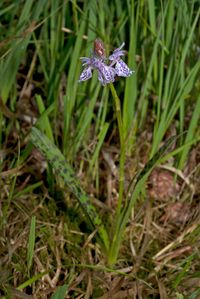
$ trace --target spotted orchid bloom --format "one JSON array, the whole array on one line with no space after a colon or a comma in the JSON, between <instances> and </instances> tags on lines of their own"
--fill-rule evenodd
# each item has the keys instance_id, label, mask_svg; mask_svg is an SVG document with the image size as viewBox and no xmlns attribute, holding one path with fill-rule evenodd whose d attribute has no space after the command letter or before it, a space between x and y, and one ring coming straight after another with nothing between
<instances>
[{"instance_id":1,"label":"spotted orchid bloom","mask_svg":"<svg viewBox=\"0 0 200 299\"><path fill-rule=\"evenodd\" d=\"M106 64L106 60L105 51L103 43L99 40L97 39L94 43L94 51L91 57L90 58L86 57L82 57L81 60L82 60L82 64L84 68L80 76L79 81L80 82L86 81L92 77L92 72L93 70L97 70L98 74L98 79L101 83L104 86L109 83L113 83L115 80L116 76L129 77L133 73L125 63L120 57L125 55L125 51L121 50L124 45L124 43L118 48L114 50L113 54L109 56L108 61L110 61L110 65Z\"/></svg>"},{"instance_id":2,"label":"spotted orchid bloom","mask_svg":"<svg viewBox=\"0 0 200 299\"><path fill-rule=\"evenodd\" d=\"M83 57L81 59L83 63L83 66L86 66L82 73L81 74L79 80L79 82L85 81L91 78L92 76L92 70L94 70L96 69L98 73L98 79L102 84L104 86L107 84L115 81L115 77L116 73L114 68L105 64L103 60L97 57L93 56L91 58Z\"/></svg>"},{"instance_id":3,"label":"spotted orchid bloom","mask_svg":"<svg viewBox=\"0 0 200 299\"><path fill-rule=\"evenodd\" d=\"M129 67L127 65L120 57L125 55L126 52L124 50L120 50L124 47L125 43L121 43L123 44L118 48L114 50L112 55L110 55L108 59L111 61L111 66L115 65L115 70L117 75L123 77L128 77L132 75L133 73L133 71L129 69Z\"/></svg>"}]
</instances>

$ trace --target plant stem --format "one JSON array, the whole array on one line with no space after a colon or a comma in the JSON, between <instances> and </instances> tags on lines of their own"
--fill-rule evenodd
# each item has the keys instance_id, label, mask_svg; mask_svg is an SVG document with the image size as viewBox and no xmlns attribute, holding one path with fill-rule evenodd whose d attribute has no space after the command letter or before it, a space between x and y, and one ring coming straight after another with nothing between
<instances>
[{"instance_id":1,"label":"plant stem","mask_svg":"<svg viewBox=\"0 0 200 299\"><path fill-rule=\"evenodd\" d=\"M110 87L114 102L116 115L117 119L119 133L120 143L120 160L119 179L119 195L117 208L116 215L116 220L117 220L121 211L122 206L122 202L124 187L124 174L125 154L125 149L126 151L124 136L124 130L122 118L121 107L120 100L113 85L114 84L110 84Z\"/></svg>"},{"instance_id":2,"label":"plant stem","mask_svg":"<svg viewBox=\"0 0 200 299\"><path fill-rule=\"evenodd\" d=\"M124 189L124 172L125 158L126 148L124 134L124 128L122 118L121 107L120 100L113 85L114 84L110 84L110 89L113 97L116 115L119 133L120 143L120 157L119 178L119 194L116 213L114 225L113 237L110 246L109 254L108 259L108 264L112 266L113 265L115 264L117 258L118 248L116 248L116 243L118 243L116 239L117 237L117 232L119 231L119 227L121 222L122 204L123 195Z\"/></svg>"}]
</instances>

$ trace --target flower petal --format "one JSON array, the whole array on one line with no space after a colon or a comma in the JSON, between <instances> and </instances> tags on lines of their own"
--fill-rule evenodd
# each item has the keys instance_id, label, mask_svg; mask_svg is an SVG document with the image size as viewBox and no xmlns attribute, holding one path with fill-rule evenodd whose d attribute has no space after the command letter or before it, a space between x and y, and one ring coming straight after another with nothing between
<instances>
[{"instance_id":1,"label":"flower petal","mask_svg":"<svg viewBox=\"0 0 200 299\"><path fill-rule=\"evenodd\" d=\"M92 67L88 66L90 67L85 68L82 72L79 78L79 82L85 81L91 78L92 76Z\"/></svg>"},{"instance_id":2,"label":"flower petal","mask_svg":"<svg viewBox=\"0 0 200 299\"><path fill-rule=\"evenodd\" d=\"M102 71L102 73L106 83L110 83L115 81L116 72L114 68L109 66L104 65L101 71Z\"/></svg>"},{"instance_id":3,"label":"flower petal","mask_svg":"<svg viewBox=\"0 0 200 299\"><path fill-rule=\"evenodd\" d=\"M89 65L87 66L92 65L93 61L92 60L94 59L86 57L82 57L80 58L82 62L83 67L84 66L87 65Z\"/></svg>"},{"instance_id":4,"label":"flower petal","mask_svg":"<svg viewBox=\"0 0 200 299\"><path fill-rule=\"evenodd\" d=\"M104 62L100 60L95 58L94 60L93 67L97 69L98 73L98 78L100 82L104 85L115 81L115 79L116 73L114 68L110 66L107 66Z\"/></svg>"},{"instance_id":5,"label":"flower petal","mask_svg":"<svg viewBox=\"0 0 200 299\"><path fill-rule=\"evenodd\" d=\"M131 76L134 71L130 70L126 63L122 60L120 59L116 62L115 69L116 73L118 76L127 77Z\"/></svg>"},{"instance_id":6,"label":"flower petal","mask_svg":"<svg viewBox=\"0 0 200 299\"><path fill-rule=\"evenodd\" d=\"M104 87L106 83L101 72L99 70L98 72L98 79L101 83Z\"/></svg>"},{"instance_id":7,"label":"flower petal","mask_svg":"<svg viewBox=\"0 0 200 299\"><path fill-rule=\"evenodd\" d=\"M120 50L124 47L125 43L121 43L123 44L118 48L113 51L113 54L109 56L109 60L112 61L116 61L118 60L120 56L124 56L126 52L127 51L122 50Z\"/></svg>"}]
</instances>

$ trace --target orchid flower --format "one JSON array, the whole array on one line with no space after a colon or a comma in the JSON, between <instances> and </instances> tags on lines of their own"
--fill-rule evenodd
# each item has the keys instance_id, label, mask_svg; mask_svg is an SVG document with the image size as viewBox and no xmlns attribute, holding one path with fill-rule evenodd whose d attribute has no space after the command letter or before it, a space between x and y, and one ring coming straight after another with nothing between
<instances>
[{"instance_id":1,"label":"orchid flower","mask_svg":"<svg viewBox=\"0 0 200 299\"><path fill-rule=\"evenodd\" d=\"M84 68L80 76L79 81L80 82L86 81L92 77L92 72L93 70L97 70L98 74L98 79L101 83L104 86L109 83L113 83L115 80L116 76L127 77L131 76L133 72L120 57L125 55L125 51L121 50L124 46L124 43L118 48L113 51L112 55L108 56L108 61L112 62L108 65L106 62L105 49L103 48L103 44L100 40L96 40L95 43L94 51L91 57L90 58L86 57L81 57L82 64Z\"/></svg>"},{"instance_id":2,"label":"orchid flower","mask_svg":"<svg viewBox=\"0 0 200 299\"><path fill-rule=\"evenodd\" d=\"M124 50L120 50L124 47L125 43L121 43L123 44L118 48L114 50L112 55L109 56L109 60L111 61L111 66L115 65L115 70L117 75L123 77L128 77L132 75L133 73L133 71L129 69L129 67L127 65L120 57L125 55L126 52Z\"/></svg>"}]
</instances>

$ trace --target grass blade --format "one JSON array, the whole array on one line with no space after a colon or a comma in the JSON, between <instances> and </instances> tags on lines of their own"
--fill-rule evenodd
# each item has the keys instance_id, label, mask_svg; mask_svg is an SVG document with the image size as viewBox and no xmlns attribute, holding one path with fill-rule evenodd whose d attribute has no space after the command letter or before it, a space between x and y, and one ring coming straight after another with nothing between
<instances>
[{"instance_id":1,"label":"grass blade","mask_svg":"<svg viewBox=\"0 0 200 299\"><path fill-rule=\"evenodd\" d=\"M27 256L27 262L28 272L29 272L32 265L33 257L34 253L35 239L35 232L36 222L36 218L34 215L31 220L31 223L29 237L28 247Z\"/></svg>"},{"instance_id":2,"label":"grass blade","mask_svg":"<svg viewBox=\"0 0 200 299\"><path fill-rule=\"evenodd\" d=\"M135 112L135 105L137 97L137 76L138 75L134 74L129 78L127 78L125 88L124 102L123 109L123 117L125 133L125 136L127 136L133 124ZM132 0L131 7L130 17L131 21L130 38L129 54L130 52L128 64L131 69L135 71L135 58L136 52L137 36L138 16L139 12L139 8L140 6L138 5L136 17L133 15L135 15L134 8L134 4Z\"/></svg>"},{"instance_id":3,"label":"grass blade","mask_svg":"<svg viewBox=\"0 0 200 299\"><path fill-rule=\"evenodd\" d=\"M49 272L46 271L44 272L39 273L27 280L23 283L17 287L17 290L22 290L26 288L28 286L39 280Z\"/></svg>"},{"instance_id":4,"label":"grass blade","mask_svg":"<svg viewBox=\"0 0 200 299\"><path fill-rule=\"evenodd\" d=\"M197 101L196 106L193 113L192 118L190 122L190 123L187 135L185 139L185 143L189 142L190 141L194 138L196 133L199 134L199 129L197 133L196 131L197 129L200 116L200 112L199 114L200 108L200 95ZM187 156L189 152L190 148L188 147L183 150L180 157L179 165L178 165L181 170L183 168L187 158Z\"/></svg>"},{"instance_id":5,"label":"grass blade","mask_svg":"<svg viewBox=\"0 0 200 299\"><path fill-rule=\"evenodd\" d=\"M66 294L68 287L69 286L65 284L65 285L58 287L58 288L54 294L52 295L51 299L65 299Z\"/></svg>"}]
</instances>

